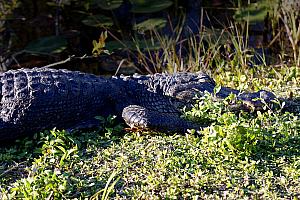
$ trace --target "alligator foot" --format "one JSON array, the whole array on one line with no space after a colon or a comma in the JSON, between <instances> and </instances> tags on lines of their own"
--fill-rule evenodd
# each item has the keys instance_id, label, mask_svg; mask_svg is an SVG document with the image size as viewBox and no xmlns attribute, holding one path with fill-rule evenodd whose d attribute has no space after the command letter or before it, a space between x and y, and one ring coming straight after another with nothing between
<instances>
[{"instance_id":1,"label":"alligator foot","mask_svg":"<svg viewBox=\"0 0 300 200\"><path fill-rule=\"evenodd\" d=\"M196 124L186 120L177 115L165 113L162 113L154 110L150 110L144 107L136 105L131 105L129 106L124 108L122 114L122 116L126 124L132 128L148 129L152 129L160 131L181 132L187 131L187 129L198 129L201 127L200 126Z\"/></svg>"}]
</instances>

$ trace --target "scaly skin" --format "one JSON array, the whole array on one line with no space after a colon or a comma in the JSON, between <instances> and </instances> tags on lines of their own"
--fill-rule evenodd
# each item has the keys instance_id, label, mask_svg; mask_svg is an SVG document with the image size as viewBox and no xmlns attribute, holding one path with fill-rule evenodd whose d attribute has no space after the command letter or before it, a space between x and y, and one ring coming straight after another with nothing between
<instances>
[{"instance_id":1,"label":"scaly skin","mask_svg":"<svg viewBox=\"0 0 300 200\"><path fill-rule=\"evenodd\" d=\"M90 118L98 114L107 102L103 97L108 95L109 91L109 85L107 80L91 75L81 73L62 70L44 69L45 70L35 69L31 70L27 69L21 69L23 70L9 71L1 75L1 84L2 88L1 95L0 134L0 139L2 140L18 138L20 136L55 127L60 128L67 128L82 120Z\"/></svg>"},{"instance_id":2,"label":"scaly skin","mask_svg":"<svg viewBox=\"0 0 300 200\"><path fill-rule=\"evenodd\" d=\"M212 94L215 86L214 81L208 76L202 73L180 73L173 75L164 74L123 76L107 79L93 75L79 72L73 72L65 70L57 70L45 68L41 69L36 68L32 69L22 69L9 71L0 75L1 94L0 133L0 140L4 140L15 139L21 136L29 135L39 131L56 127L59 129L64 129L76 126L78 123L92 119L98 115L102 115L115 114L120 117L131 127L156 129L158 130L177 131L182 132L189 128L199 128L199 125L195 124L184 119L180 118L180 110L183 106L191 103L195 94L200 95L207 91ZM261 91L254 93L241 93L237 90L223 87L216 96L221 99L226 97L231 93L237 94L240 100L251 103L258 110L261 106L261 101L253 101L253 98L257 98L262 97L265 101L269 102L276 97L271 92Z\"/></svg>"}]
</instances>

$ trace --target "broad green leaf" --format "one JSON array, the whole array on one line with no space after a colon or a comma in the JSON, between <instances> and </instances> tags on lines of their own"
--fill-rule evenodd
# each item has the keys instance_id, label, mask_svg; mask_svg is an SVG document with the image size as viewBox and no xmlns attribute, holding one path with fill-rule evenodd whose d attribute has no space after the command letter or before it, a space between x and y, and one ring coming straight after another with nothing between
<instances>
[{"instance_id":1,"label":"broad green leaf","mask_svg":"<svg viewBox=\"0 0 300 200\"><path fill-rule=\"evenodd\" d=\"M66 49L67 47L67 41L61 36L50 36L46 37L43 37L31 42L25 47L25 51L28 51L33 53L42 54L49 54L60 53Z\"/></svg>"},{"instance_id":2,"label":"broad green leaf","mask_svg":"<svg viewBox=\"0 0 300 200\"><path fill-rule=\"evenodd\" d=\"M234 16L235 20L239 21L243 21L256 22L264 21L265 17L266 17L267 13L273 12L278 8L276 8L278 5L278 0L262 0L256 3L251 3L246 7L239 8L235 13Z\"/></svg>"},{"instance_id":3,"label":"broad green leaf","mask_svg":"<svg viewBox=\"0 0 300 200\"><path fill-rule=\"evenodd\" d=\"M109 17L102 15L92 15L94 16L89 16L86 18L82 20L82 23L88 26L97 27L109 27L113 25L113 20Z\"/></svg>"},{"instance_id":4,"label":"broad green leaf","mask_svg":"<svg viewBox=\"0 0 300 200\"><path fill-rule=\"evenodd\" d=\"M133 42L131 41L109 41L106 43L106 47L109 51L118 50L123 50L127 48L128 49L132 49L133 47Z\"/></svg>"},{"instance_id":5,"label":"broad green leaf","mask_svg":"<svg viewBox=\"0 0 300 200\"><path fill-rule=\"evenodd\" d=\"M131 12L136 13L151 13L160 11L165 9L169 7L173 4L173 2L168 0L130 0L131 4L132 2L132 7Z\"/></svg>"},{"instance_id":6,"label":"broad green leaf","mask_svg":"<svg viewBox=\"0 0 300 200\"><path fill-rule=\"evenodd\" d=\"M101 8L105 10L112 10L117 8L120 7L120 6L123 2L123 0L94 0L95 3Z\"/></svg>"},{"instance_id":7,"label":"broad green leaf","mask_svg":"<svg viewBox=\"0 0 300 200\"><path fill-rule=\"evenodd\" d=\"M143 32L149 30L160 29L164 27L166 25L167 21L165 19L161 18L150 18L152 19L148 19L144 21L134 25L133 29L138 31L142 31Z\"/></svg>"}]
</instances>

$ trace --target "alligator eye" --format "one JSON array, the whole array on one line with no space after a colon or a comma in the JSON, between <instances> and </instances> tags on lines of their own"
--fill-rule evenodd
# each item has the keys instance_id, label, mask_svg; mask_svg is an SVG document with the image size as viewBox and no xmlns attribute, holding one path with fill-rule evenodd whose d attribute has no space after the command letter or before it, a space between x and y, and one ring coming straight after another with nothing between
<instances>
[{"instance_id":1,"label":"alligator eye","mask_svg":"<svg viewBox=\"0 0 300 200\"><path fill-rule=\"evenodd\" d=\"M276 97L273 93L268 91L262 90L260 90L259 93L260 98L261 98L268 101L275 99Z\"/></svg>"}]
</instances>

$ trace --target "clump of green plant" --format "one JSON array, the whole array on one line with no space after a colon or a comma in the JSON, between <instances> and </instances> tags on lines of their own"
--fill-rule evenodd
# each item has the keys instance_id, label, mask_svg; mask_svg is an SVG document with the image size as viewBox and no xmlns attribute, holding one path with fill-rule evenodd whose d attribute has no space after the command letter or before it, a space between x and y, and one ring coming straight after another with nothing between
<instances>
[{"instance_id":1,"label":"clump of green plant","mask_svg":"<svg viewBox=\"0 0 300 200\"><path fill-rule=\"evenodd\" d=\"M285 130L298 130L300 127L297 123L299 122L298 116L290 113L281 113L281 105L278 105L278 110L269 110L267 105L264 109L268 109L264 111L257 111L250 113L242 111L238 113L230 111L230 101L235 98L233 95L222 101L215 102L210 95L204 95L201 99L190 111L186 112L186 115L191 118L199 118L200 121L209 120L211 125L201 133L204 134L203 139L209 144L213 144L208 141L216 139L221 140L222 148L232 152L239 156L254 156L258 148L261 154L262 153L261 148L265 145L270 145L268 148L272 146L271 141L282 138L291 137L290 132L284 131Z\"/></svg>"},{"instance_id":2,"label":"clump of green plant","mask_svg":"<svg viewBox=\"0 0 300 200\"><path fill-rule=\"evenodd\" d=\"M81 174L83 180L77 178L78 170L82 163L82 159L89 159L89 155L95 146L102 147L109 146L117 140L116 135L118 135L122 128L121 124L116 124L114 116L109 116L108 118L98 117L101 130L85 133L79 132L74 132L70 133L66 131L53 130L44 132L36 135L34 140L25 139L25 142L18 142L15 146L4 148L1 152L1 165L3 170L0 174L1 178L0 187L1 191L0 196L5 199L9 199L18 198L27 199L66 198L76 194L77 190L80 188L90 187L88 185L92 184L93 178L89 181L84 181L85 173ZM110 193L110 188L104 189L104 196ZM90 197L93 194L89 193Z\"/></svg>"}]
</instances>

